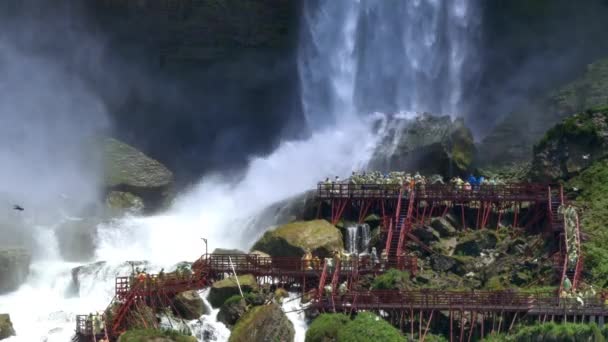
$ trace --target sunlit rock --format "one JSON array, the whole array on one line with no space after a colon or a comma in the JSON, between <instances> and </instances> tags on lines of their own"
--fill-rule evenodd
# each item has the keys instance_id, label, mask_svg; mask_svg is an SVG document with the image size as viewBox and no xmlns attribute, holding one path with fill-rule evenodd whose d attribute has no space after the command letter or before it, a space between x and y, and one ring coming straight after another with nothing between
<instances>
[{"instance_id":1,"label":"sunlit rock","mask_svg":"<svg viewBox=\"0 0 608 342\"><path fill-rule=\"evenodd\" d=\"M15 331L11 322L9 314L0 314L0 340L2 340L16 335Z\"/></svg>"},{"instance_id":2,"label":"sunlit rock","mask_svg":"<svg viewBox=\"0 0 608 342\"><path fill-rule=\"evenodd\" d=\"M205 306L203 300L200 296L197 291L186 291L177 295L173 301L173 306L175 309L175 314L179 317L189 320L197 319L206 313L205 310Z\"/></svg>"},{"instance_id":3,"label":"sunlit rock","mask_svg":"<svg viewBox=\"0 0 608 342\"><path fill-rule=\"evenodd\" d=\"M233 330L229 340L231 342L269 341L293 341L295 333L294 327L278 304L269 304L271 305L256 306L239 319Z\"/></svg>"},{"instance_id":4,"label":"sunlit rock","mask_svg":"<svg viewBox=\"0 0 608 342\"><path fill-rule=\"evenodd\" d=\"M104 140L105 186L110 191L115 191L126 192L132 194L127 202L133 206L137 201L134 196L140 197L146 210L156 210L166 205L170 197L173 180L173 176L172 172L159 162L147 156L140 151L131 146L111 138ZM124 204L126 198L124 195L119 202L114 195L107 200L115 203L120 202Z\"/></svg>"},{"instance_id":5,"label":"sunlit rock","mask_svg":"<svg viewBox=\"0 0 608 342\"><path fill-rule=\"evenodd\" d=\"M239 290L239 286L244 293L251 292L258 289L258 285L254 276L249 274L238 276L238 284L234 277L230 277L220 281L216 281L212 286L208 297L209 303L216 308L221 306L231 296L240 294Z\"/></svg>"},{"instance_id":6,"label":"sunlit rock","mask_svg":"<svg viewBox=\"0 0 608 342\"><path fill-rule=\"evenodd\" d=\"M263 236L252 248L269 254L272 256L301 256L305 254L306 249L310 249L314 256L323 257L330 256L334 250L343 250L344 246L341 232L334 226L324 220L314 220L312 221L300 221L287 224L280 227L274 230L266 232Z\"/></svg>"}]
</instances>

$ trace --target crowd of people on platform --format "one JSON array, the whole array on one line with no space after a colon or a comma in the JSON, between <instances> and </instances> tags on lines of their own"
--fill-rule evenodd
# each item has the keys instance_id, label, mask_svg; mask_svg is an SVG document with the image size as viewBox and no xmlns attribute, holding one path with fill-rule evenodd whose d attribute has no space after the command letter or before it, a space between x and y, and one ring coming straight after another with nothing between
<instances>
[{"instance_id":1,"label":"crowd of people on platform","mask_svg":"<svg viewBox=\"0 0 608 342\"><path fill-rule=\"evenodd\" d=\"M475 191L507 184L499 178L486 178L483 176L476 176L472 174L465 178L457 176L452 178L446 183L441 175L436 174L426 177L417 172L413 175L409 173L396 171L383 174L377 171L370 172L352 172L351 176L343 180L339 176L335 176L333 180L328 177L322 182L320 189L328 191L336 194L348 191L360 192L361 191L374 193L379 190L388 190L397 191L402 187L414 189L417 191L424 191L429 189L429 185L436 186L441 184L441 189L451 188L456 191Z\"/></svg>"}]
</instances>

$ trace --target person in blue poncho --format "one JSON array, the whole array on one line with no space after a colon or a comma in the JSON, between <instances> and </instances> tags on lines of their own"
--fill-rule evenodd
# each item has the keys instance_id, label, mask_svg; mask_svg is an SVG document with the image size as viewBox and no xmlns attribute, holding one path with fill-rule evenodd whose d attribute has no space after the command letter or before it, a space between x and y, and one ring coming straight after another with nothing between
<instances>
[{"instance_id":1,"label":"person in blue poncho","mask_svg":"<svg viewBox=\"0 0 608 342\"><path fill-rule=\"evenodd\" d=\"M469 184L471 184L473 186L478 184L478 181L474 175L470 174L470 175L468 179Z\"/></svg>"}]
</instances>

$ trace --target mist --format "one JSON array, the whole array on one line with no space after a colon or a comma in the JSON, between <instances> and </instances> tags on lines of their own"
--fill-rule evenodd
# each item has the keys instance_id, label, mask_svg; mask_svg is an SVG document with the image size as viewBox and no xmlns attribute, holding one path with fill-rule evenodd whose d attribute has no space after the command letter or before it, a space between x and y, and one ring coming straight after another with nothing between
<instances>
[{"instance_id":1,"label":"mist","mask_svg":"<svg viewBox=\"0 0 608 342\"><path fill-rule=\"evenodd\" d=\"M83 80L80 74L83 70L101 73L95 66L96 56L103 48L103 44L79 28L78 18L70 16L70 8L59 6L43 6L38 2L25 1L20 4L4 3L0 23L0 127L0 214L4 218L0 227L0 245L11 245L18 244L33 247L38 224L56 223L58 219L78 215L91 210L99 198L100 182L100 152L95 143L96 137L110 129L110 124L104 104ZM13 210L14 203L26 209L21 212ZM16 13L28 14L23 16Z\"/></svg>"}]
</instances>

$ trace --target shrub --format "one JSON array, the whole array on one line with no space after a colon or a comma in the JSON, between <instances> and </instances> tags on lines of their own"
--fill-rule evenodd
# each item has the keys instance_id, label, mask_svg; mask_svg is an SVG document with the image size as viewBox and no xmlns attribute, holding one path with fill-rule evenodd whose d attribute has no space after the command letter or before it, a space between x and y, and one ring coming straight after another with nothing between
<instances>
[{"instance_id":1,"label":"shrub","mask_svg":"<svg viewBox=\"0 0 608 342\"><path fill-rule=\"evenodd\" d=\"M326 342L337 341L338 334L339 330L343 329L350 320L348 316L344 314L322 314L316 318L309 327L306 333L306 342Z\"/></svg>"},{"instance_id":2,"label":"shrub","mask_svg":"<svg viewBox=\"0 0 608 342\"><path fill-rule=\"evenodd\" d=\"M338 331L338 342L365 342L372 341L395 342L405 342L406 338L395 328L382 318L372 313L366 312L359 313L355 319L351 321L344 327Z\"/></svg>"},{"instance_id":3,"label":"shrub","mask_svg":"<svg viewBox=\"0 0 608 342\"><path fill-rule=\"evenodd\" d=\"M170 339L176 342L196 342L197 340L195 337L182 334L176 331L170 330L143 329L142 329L138 329L134 330L130 330L126 332L120 336L120 342L145 342L155 338L165 338Z\"/></svg>"},{"instance_id":4,"label":"shrub","mask_svg":"<svg viewBox=\"0 0 608 342\"><path fill-rule=\"evenodd\" d=\"M401 271L394 269L390 269L385 273L376 277L375 278L372 283L372 289L379 290L402 289L406 289L409 282L410 277L409 273L405 271Z\"/></svg>"}]
</instances>

